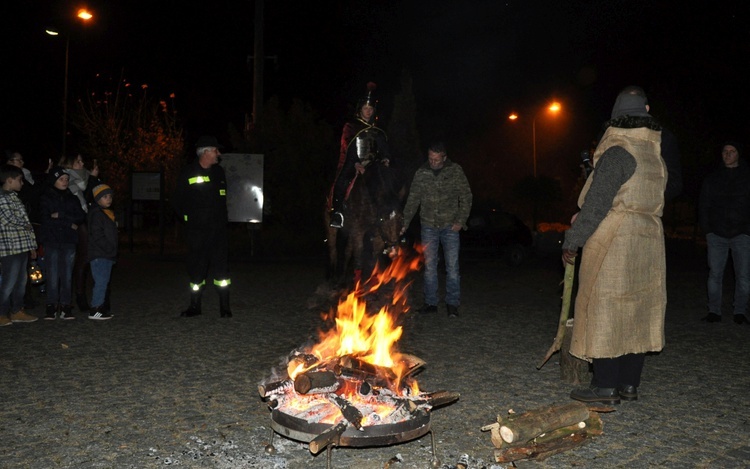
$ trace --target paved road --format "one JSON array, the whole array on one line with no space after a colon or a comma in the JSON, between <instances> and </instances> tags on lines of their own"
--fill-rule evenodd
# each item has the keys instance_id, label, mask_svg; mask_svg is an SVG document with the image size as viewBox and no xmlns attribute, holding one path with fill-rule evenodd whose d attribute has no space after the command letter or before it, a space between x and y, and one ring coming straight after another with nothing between
<instances>
[{"instance_id":1,"label":"paved road","mask_svg":"<svg viewBox=\"0 0 750 469\"><path fill-rule=\"evenodd\" d=\"M326 468L326 452L313 457L306 445L277 436L272 439L277 453L269 456L264 450L271 439L270 413L257 394L257 386L285 356L314 336L321 323L320 315L325 296L320 261L233 262L233 319L219 319L216 293L207 292L203 316L188 319L175 317L187 302L183 262L124 252L116 269L113 282L113 321L96 322L85 319L13 325L0 330L0 468L147 468L168 466L223 468ZM409 320L400 348L427 361L426 370L418 376L422 389L461 392L460 401L432 412L431 423L437 449L433 456L429 435L400 445L375 448L337 448L330 453L333 468L383 468L390 459L392 468L428 468L436 457L440 467L453 467L463 453L469 455L471 468L501 468L493 460L490 436L479 429L510 409L517 412L567 401L571 386L561 381L556 355L540 371L535 368L552 342L559 312L562 270L555 259L534 259L515 269L496 261L463 259L463 315L450 320L445 313ZM670 254L667 346L662 353L648 357L638 402L622 403L615 412L602 415L604 434L582 447L536 462L518 462L517 467L543 468L750 467L750 364L750 328L729 322L707 325L698 320L704 313L704 265L700 249L690 248Z\"/></svg>"}]
</instances>

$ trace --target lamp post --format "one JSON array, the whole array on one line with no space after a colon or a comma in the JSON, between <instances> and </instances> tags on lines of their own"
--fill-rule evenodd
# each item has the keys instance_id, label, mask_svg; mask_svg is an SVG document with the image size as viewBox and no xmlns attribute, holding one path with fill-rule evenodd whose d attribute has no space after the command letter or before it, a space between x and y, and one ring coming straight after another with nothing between
<instances>
[{"instance_id":1,"label":"lamp post","mask_svg":"<svg viewBox=\"0 0 750 469\"><path fill-rule=\"evenodd\" d=\"M539 116L541 111L534 115L532 122L532 147L533 169L533 175L536 180L537 174L537 161L536 138L536 121ZM561 105L557 102L553 102L543 110L545 110L549 112L555 114L561 110ZM516 113L512 113L509 117L510 120L516 120L520 117Z\"/></svg>"},{"instance_id":2,"label":"lamp post","mask_svg":"<svg viewBox=\"0 0 750 469\"><path fill-rule=\"evenodd\" d=\"M63 116L62 129L62 144L61 155L64 156L66 151L67 129L67 115L68 93L69 61L70 34L69 32L65 35L66 39L65 54L64 77L64 84L62 104L62 112ZM87 9L78 9L76 16L84 22L91 20L93 16ZM60 34L58 30L48 29L44 31L51 36L57 36Z\"/></svg>"}]
</instances>

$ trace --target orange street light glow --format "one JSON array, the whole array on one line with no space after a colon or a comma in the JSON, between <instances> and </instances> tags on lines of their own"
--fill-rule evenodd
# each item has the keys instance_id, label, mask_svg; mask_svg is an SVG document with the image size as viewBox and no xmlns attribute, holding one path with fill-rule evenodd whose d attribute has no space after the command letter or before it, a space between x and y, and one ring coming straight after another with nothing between
<instances>
[{"instance_id":1,"label":"orange street light glow","mask_svg":"<svg viewBox=\"0 0 750 469\"><path fill-rule=\"evenodd\" d=\"M82 19L86 21L91 19L93 16L90 12L85 9L79 9L77 13L77 17Z\"/></svg>"}]
</instances>

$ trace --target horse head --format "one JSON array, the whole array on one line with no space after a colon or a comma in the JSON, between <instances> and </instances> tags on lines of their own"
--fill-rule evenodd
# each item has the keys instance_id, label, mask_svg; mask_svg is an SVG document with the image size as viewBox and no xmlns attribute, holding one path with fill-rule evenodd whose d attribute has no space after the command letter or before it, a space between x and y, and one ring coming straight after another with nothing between
<instances>
[{"instance_id":1,"label":"horse head","mask_svg":"<svg viewBox=\"0 0 750 469\"><path fill-rule=\"evenodd\" d=\"M379 238L378 242L373 241L374 246L378 248L381 253L392 259L397 256L401 242L401 231L404 225L404 218L402 209L400 207L391 207L390 210L379 211L376 223L376 231L375 236Z\"/></svg>"}]
</instances>

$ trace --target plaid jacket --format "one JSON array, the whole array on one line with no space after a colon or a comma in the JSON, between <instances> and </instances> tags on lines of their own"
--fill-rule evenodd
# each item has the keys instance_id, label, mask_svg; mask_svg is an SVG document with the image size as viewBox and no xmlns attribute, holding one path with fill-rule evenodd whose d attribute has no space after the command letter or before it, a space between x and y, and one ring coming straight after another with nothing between
<instances>
[{"instance_id":1,"label":"plaid jacket","mask_svg":"<svg viewBox=\"0 0 750 469\"><path fill-rule=\"evenodd\" d=\"M16 192L10 191L2 191L0 194L0 256L9 256L37 249L36 239L24 206Z\"/></svg>"}]
</instances>

